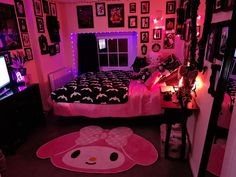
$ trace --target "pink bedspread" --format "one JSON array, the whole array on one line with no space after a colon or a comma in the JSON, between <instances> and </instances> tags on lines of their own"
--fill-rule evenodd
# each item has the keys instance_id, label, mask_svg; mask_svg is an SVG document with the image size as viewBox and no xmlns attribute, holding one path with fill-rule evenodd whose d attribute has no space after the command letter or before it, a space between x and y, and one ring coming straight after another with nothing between
<instances>
[{"instance_id":1,"label":"pink bedspread","mask_svg":"<svg viewBox=\"0 0 236 177\"><path fill-rule=\"evenodd\" d=\"M134 117L138 116L157 115L163 113L160 104L160 88L157 84L149 91L144 84L140 83L136 80L131 80L129 87L129 93L128 102L123 104L95 104L73 103L66 103L58 102L60 103L51 102L53 107L54 113L55 115L64 116L84 116L92 118L111 117Z\"/></svg>"}]
</instances>

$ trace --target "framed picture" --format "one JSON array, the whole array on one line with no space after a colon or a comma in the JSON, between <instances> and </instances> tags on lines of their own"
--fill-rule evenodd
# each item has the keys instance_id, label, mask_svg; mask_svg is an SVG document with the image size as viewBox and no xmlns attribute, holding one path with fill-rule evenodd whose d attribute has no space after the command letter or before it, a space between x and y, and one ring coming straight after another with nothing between
<instances>
[{"instance_id":1,"label":"framed picture","mask_svg":"<svg viewBox=\"0 0 236 177\"><path fill-rule=\"evenodd\" d=\"M56 3L49 3L51 15L53 16L57 16L57 12Z\"/></svg>"},{"instance_id":2,"label":"framed picture","mask_svg":"<svg viewBox=\"0 0 236 177\"><path fill-rule=\"evenodd\" d=\"M141 17L141 29L145 29L149 28L149 17Z\"/></svg>"},{"instance_id":3,"label":"framed picture","mask_svg":"<svg viewBox=\"0 0 236 177\"><path fill-rule=\"evenodd\" d=\"M130 3L129 6L129 12L132 13L136 13L136 3Z\"/></svg>"},{"instance_id":4,"label":"framed picture","mask_svg":"<svg viewBox=\"0 0 236 177\"><path fill-rule=\"evenodd\" d=\"M45 31L43 18L37 17L36 18L37 28L39 33L44 33Z\"/></svg>"},{"instance_id":5,"label":"framed picture","mask_svg":"<svg viewBox=\"0 0 236 177\"><path fill-rule=\"evenodd\" d=\"M175 33L165 33L164 41L164 45L163 48L166 49L174 49L175 43Z\"/></svg>"},{"instance_id":6,"label":"framed picture","mask_svg":"<svg viewBox=\"0 0 236 177\"><path fill-rule=\"evenodd\" d=\"M43 10L45 14L50 14L49 6L48 1L44 0L42 1L43 5Z\"/></svg>"},{"instance_id":7,"label":"framed picture","mask_svg":"<svg viewBox=\"0 0 236 177\"><path fill-rule=\"evenodd\" d=\"M23 45L25 47L30 47L30 41L29 34L27 33L21 33Z\"/></svg>"},{"instance_id":8,"label":"framed picture","mask_svg":"<svg viewBox=\"0 0 236 177\"><path fill-rule=\"evenodd\" d=\"M0 3L0 44L0 52L4 51L13 50L17 49L22 48L19 31L18 28L15 12L14 5L11 5ZM10 31L10 35L9 33ZM15 35L12 35L13 34Z\"/></svg>"},{"instance_id":9,"label":"framed picture","mask_svg":"<svg viewBox=\"0 0 236 177\"><path fill-rule=\"evenodd\" d=\"M143 43L148 43L149 41L149 32L145 31L147 32L140 32L140 42Z\"/></svg>"},{"instance_id":10,"label":"framed picture","mask_svg":"<svg viewBox=\"0 0 236 177\"><path fill-rule=\"evenodd\" d=\"M26 19L24 18L18 18L19 25L21 33L22 32L28 32L26 21Z\"/></svg>"},{"instance_id":11,"label":"framed picture","mask_svg":"<svg viewBox=\"0 0 236 177\"><path fill-rule=\"evenodd\" d=\"M108 4L108 27L124 27L124 4Z\"/></svg>"},{"instance_id":12,"label":"framed picture","mask_svg":"<svg viewBox=\"0 0 236 177\"><path fill-rule=\"evenodd\" d=\"M60 43L55 43L56 53L60 53Z\"/></svg>"},{"instance_id":13,"label":"framed picture","mask_svg":"<svg viewBox=\"0 0 236 177\"><path fill-rule=\"evenodd\" d=\"M176 1L167 1L166 4L166 14L175 14L176 8Z\"/></svg>"},{"instance_id":14,"label":"framed picture","mask_svg":"<svg viewBox=\"0 0 236 177\"><path fill-rule=\"evenodd\" d=\"M165 26L166 30L173 30L175 26L175 18L166 18L166 28Z\"/></svg>"},{"instance_id":15,"label":"framed picture","mask_svg":"<svg viewBox=\"0 0 236 177\"><path fill-rule=\"evenodd\" d=\"M86 5L84 6L77 6L77 11L78 23L78 27L81 28L93 28L94 26L93 16L93 12L92 5Z\"/></svg>"},{"instance_id":16,"label":"framed picture","mask_svg":"<svg viewBox=\"0 0 236 177\"><path fill-rule=\"evenodd\" d=\"M161 40L162 38L162 29L161 28L159 29L153 29L153 39L156 40Z\"/></svg>"},{"instance_id":17,"label":"framed picture","mask_svg":"<svg viewBox=\"0 0 236 177\"><path fill-rule=\"evenodd\" d=\"M12 62L10 52L2 52L1 51L0 56L4 56L4 58L6 62L6 63L8 66L12 64Z\"/></svg>"},{"instance_id":18,"label":"framed picture","mask_svg":"<svg viewBox=\"0 0 236 177\"><path fill-rule=\"evenodd\" d=\"M146 55L147 53L147 45L143 44L141 47L141 51L142 55Z\"/></svg>"},{"instance_id":19,"label":"framed picture","mask_svg":"<svg viewBox=\"0 0 236 177\"><path fill-rule=\"evenodd\" d=\"M27 58L27 60L33 60L33 57L31 48L24 48L25 54L25 55Z\"/></svg>"},{"instance_id":20,"label":"framed picture","mask_svg":"<svg viewBox=\"0 0 236 177\"><path fill-rule=\"evenodd\" d=\"M154 43L152 46L152 51L155 52L159 52L161 48L161 45L158 43Z\"/></svg>"},{"instance_id":21,"label":"framed picture","mask_svg":"<svg viewBox=\"0 0 236 177\"><path fill-rule=\"evenodd\" d=\"M148 14L150 11L150 2L148 1L141 1L141 14Z\"/></svg>"},{"instance_id":22,"label":"framed picture","mask_svg":"<svg viewBox=\"0 0 236 177\"><path fill-rule=\"evenodd\" d=\"M52 56L56 55L57 51L56 53L56 46L54 45L50 45L49 47L48 45L49 55Z\"/></svg>"},{"instance_id":23,"label":"framed picture","mask_svg":"<svg viewBox=\"0 0 236 177\"><path fill-rule=\"evenodd\" d=\"M215 58L216 49L218 42L219 38L216 36L219 36L218 33L219 30L216 25L212 25L210 32L208 36L207 47L206 56L206 60L207 60L212 63L213 63L213 62Z\"/></svg>"},{"instance_id":24,"label":"framed picture","mask_svg":"<svg viewBox=\"0 0 236 177\"><path fill-rule=\"evenodd\" d=\"M105 3L96 3L96 16L105 16L106 15L105 10Z\"/></svg>"},{"instance_id":25,"label":"framed picture","mask_svg":"<svg viewBox=\"0 0 236 177\"><path fill-rule=\"evenodd\" d=\"M15 5L17 16L20 17L25 17L25 13L23 1L21 0L15 0L14 3L15 1Z\"/></svg>"},{"instance_id":26,"label":"framed picture","mask_svg":"<svg viewBox=\"0 0 236 177\"><path fill-rule=\"evenodd\" d=\"M213 10L215 13L221 11L222 5L221 6L222 0L215 0L214 5L214 9Z\"/></svg>"},{"instance_id":27,"label":"framed picture","mask_svg":"<svg viewBox=\"0 0 236 177\"><path fill-rule=\"evenodd\" d=\"M224 26L223 28L222 26L221 33L220 37L221 35L220 40L219 50L219 54L222 58L225 52L227 39L228 39L228 35L229 27L228 26Z\"/></svg>"},{"instance_id":28,"label":"framed picture","mask_svg":"<svg viewBox=\"0 0 236 177\"><path fill-rule=\"evenodd\" d=\"M41 52L42 55L47 54L49 53L48 46L48 44L46 36L42 35L41 36L40 35L38 39L39 43Z\"/></svg>"},{"instance_id":29,"label":"framed picture","mask_svg":"<svg viewBox=\"0 0 236 177\"><path fill-rule=\"evenodd\" d=\"M128 19L128 27L131 28L137 28L137 16L129 16Z\"/></svg>"},{"instance_id":30,"label":"framed picture","mask_svg":"<svg viewBox=\"0 0 236 177\"><path fill-rule=\"evenodd\" d=\"M39 16L42 17L43 16L42 7L41 0L33 0L34 8L34 10L35 16Z\"/></svg>"}]
</instances>

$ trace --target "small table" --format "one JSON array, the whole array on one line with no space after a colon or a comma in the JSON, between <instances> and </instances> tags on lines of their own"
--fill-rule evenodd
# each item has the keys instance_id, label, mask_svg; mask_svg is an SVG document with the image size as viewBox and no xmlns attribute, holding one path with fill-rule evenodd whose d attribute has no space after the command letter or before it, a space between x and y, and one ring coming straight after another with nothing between
<instances>
[{"instance_id":1,"label":"small table","mask_svg":"<svg viewBox=\"0 0 236 177\"><path fill-rule=\"evenodd\" d=\"M180 123L181 124L182 140L181 155L181 159L184 159L186 146L186 138L187 130L186 125L188 117L192 114L193 111L199 110L199 108L194 98L192 98L191 102L188 103L187 108L182 108L180 104L177 102L172 101L172 99L169 101L164 100L164 93L161 93L161 108L164 109L164 118L165 122L167 125L167 129L165 143L165 158L168 158L169 156L168 151L169 153L169 144L170 136L172 125L176 123ZM172 94L172 98L175 96L173 92Z\"/></svg>"}]
</instances>

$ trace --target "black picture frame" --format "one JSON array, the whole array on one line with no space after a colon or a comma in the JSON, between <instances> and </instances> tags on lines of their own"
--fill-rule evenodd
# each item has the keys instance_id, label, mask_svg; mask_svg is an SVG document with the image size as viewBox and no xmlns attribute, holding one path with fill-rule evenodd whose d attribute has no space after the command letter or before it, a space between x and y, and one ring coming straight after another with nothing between
<instances>
[{"instance_id":1,"label":"black picture frame","mask_svg":"<svg viewBox=\"0 0 236 177\"><path fill-rule=\"evenodd\" d=\"M141 17L141 29L148 29L149 27L150 21L150 17Z\"/></svg>"},{"instance_id":2,"label":"black picture frame","mask_svg":"<svg viewBox=\"0 0 236 177\"><path fill-rule=\"evenodd\" d=\"M42 5L41 0L33 0L34 10L35 16L37 16L42 17L43 15Z\"/></svg>"},{"instance_id":3,"label":"black picture frame","mask_svg":"<svg viewBox=\"0 0 236 177\"><path fill-rule=\"evenodd\" d=\"M57 16L57 10L56 3L54 3L50 2L49 4L51 15L52 16Z\"/></svg>"},{"instance_id":4,"label":"black picture frame","mask_svg":"<svg viewBox=\"0 0 236 177\"><path fill-rule=\"evenodd\" d=\"M60 53L60 43L55 43L56 53Z\"/></svg>"},{"instance_id":5,"label":"black picture frame","mask_svg":"<svg viewBox=\"0 0 236 177\"><path fill-rule=\"evenodd\" d=\"M39 17L36 17L36 21L38 32L39 33L45 33L44 21L43 18Z\"/></svg>"},{"instance_id":6,"label":"black picture frame","mask_svg":"<svg viewBox=\"0 0 236 177\"><path fill-rule=\"evenodd\" d=\"M152 51L155 52L159 52L161 49L161 45L158 43L154 43L152 46Z\"/></svg>"},{"instance_id":7,"label":"black picture frame","mask_svg":"<svg viewBox=\"0 0 236 177\"><path fill-rule=\"evenodd\" d=\"M21 33L22 32L28 32L28 30L26 20L25 18L18 18L18 21Z\"/></svg>"},{"instance_id":8,"label":"black picture frame","mask_svg":"<svg viewBox=\"0 0 236 177\"><path fill-rule=\"evenodd\" d=\"M129 16L128 19L128 27L131 28L137 28L137 16Z\"/></svg>"},{"instance_id":9,"label":"black picture frame","mask_svg":"<svg viewBox=\"0 0 236 177\"><path fill-rule=\"evenodd\" d=\"M10 52L6 51L5 52L1 52L0 55L1 56L3 56L6 62L7 66L8 66L12 65L11 54Z\"/></svg>"},{"instance_id":10,"label":"black picture frame","mask_svg":"<svg viewBox=\"0 0 236 177\"><path fill-rule=\"evenodd\" d=\"M147 31L142 31L144 32L140 32L140 43L148 43L149 41L149 32Z\"/></svg>"},{"instance_id":11,"label":"black picture frame","mask_svg":"<svg viewBox=\"0 0 236 177\"><path fill-rule=\"evenodd\" d=\"M96 16L105 16L106 14L105 3L95 3L96 7Z\"/></svg>"},{"instance_id":12,"label":"black picture frame","mask_svg":"<svg viewBox=\"0 0 236 177\"><path fill-rule=\"evenodd\" d=\"M49 52L48 44L46 36L45 37L42 33L42 35L40 35L38 39L40 47L41 53L43 55L50 53Z\"/></svg>"},{"instance_id":13,"label":"black picture frame","mask_svg":"<svg viewBox=\"0 0 236 177\"><path fill-rule=\"evenodd\" d=\"M142 55L146 55L147 53L147 45L143 44L141 47L141 51Z\"/></svg>"},{"instance_id":14,"label":"black picture frame","mask_svg":"<svg viewBox=\"0 0 236 177\"><path fill-rule=\"evenodd\" d=\"M48 1L44 0L42 2L43 6L43 10L45 14L50 14L49 4Z\"/></svg>"},{"instance_id":15,"label":"black picture frame","mask_svg":"<svg viewBox=\"0 0 236 177\"><path fill-rule=\"evenodd\" d=\"M150 13L150 2L148 1L141 1L141 14L146 14Z\"/></svg>"},{"instance_id":16,"label":"black picture frame","mask_svg":"<svg viewBox=\"0 0 236 177\"><path fill-rule=\"evenodd\" d=\"M24 4L22 0L14 0L16 11L17 17L25 17L25 13Z\"/></svg>"},{"instance_id":17,"label":"black picture frame","mask_svg":"<svg viewBox=\"0 0 236 177\"><path fill-rule=\"evenodd\" d=\"M165 29L168 30L173 30L175 26L175 18L166 18L166 24Z\"/></svg>"},{"instance_id":18,"label":"black picture frame","mask_svg":"<svg viewBox=\"0 0 236 177\"><path fill-rule=\"evenodd\" d=\"M129 12L132 13L136 13L136 3L130 3L129 6Z\"/></svg>"},{"instance_id":19,"label":"black picture frame","mask_svg":"<svg viewBox=\"0 0 236 177\"><path fill-rule=\"evenodd\" d=\"M214 5L213 12L215 13L220 12L222 9L222 2L224 1L220 0L216 0L214 1Z\"/></svg>"},{"instance_id":20,"label":"black picture frame","mask_svg":"<svg viewBox=\"0 0 236 177\"><path fill-rule=\"evenodd\" d=\"M219 57L220 59L223 58L225 50L226 50L226 43L228 38L229 26L222 26L220 35L219 48Z\"/></svg>"},{"instance_id":21,"label":"black picture frame","mask_svg":"<svg viewBox=\"0 0 236 177\"><path fill-rule=\"evenodd\" d=\"M56 47L53 43L53 45L49 45L48 48L50 57L51 56L52 56L56 55L57 51L56 53Z\"/></svg>"},{"instance_id":22,"label":"black picture frame","mask_svg":"<svg viewBox=\"0 0 236 177\"><path fill-rule=\"evenodd\" d=\"M175 14L176 10L176 1L167 1L166 4L166 14Z\"/></svg>"},{"instance_id":23,"label":"black picture frame","mask_svg":"<svg viewBox=\"0 0 236 177\"><path fill-rule=\"evenodd\" d=\"M33 58L32 49L30 48L24 48L25 55L28 61L29 60L33 60Z\"/></svg>"},{"instance_id":24,"label":"black picture frame","mask_svg":"<svg viewBox=\"0 0 236 177\"><path fill-rule=\"evenodd\" d=\"M216 54L217 45L219 40L218 34L219 29L216 25L212 25L208 36L207 46L206 57L205 55L206 60L212 63L214 62Z\"/></svg>"},{"instance_id":25,"label":"black picture frame","mask_svg":"<svg viewBox=\"0 0 236 177\"><path fill-rule=\"evenodd\" d=\"M163 48L166 49L174 49L175 45L175 33L169 32L167 33L165 33L164 42Z\"/></svg>"},{"instance_id":26,"label":"black picture frame","mask_svg":"<svg viewBox=\"0 0 236 177\"><path fill-rule=\"evenodd\" d=\"M108 4L108 27L124 27L124 4Z\"/></svg>"},{"instance_id":27,"label":"black picture frame","mask_svg":"<svg viewBox=\"0 0 236 177\"><path fill-rule=\"evenodd\" d=\"M153 40L161 40L162 38L162 29L160 28L158 29L153 29Z\"/></svg>"},{"instance_id":28,"label":"black picture frame","mask_svg":"<svg viewBox=\"0 0 236 177\"><path fill-rule=\"evenodd\" d=\"M0 3L0 18L1 16L0 21L1 27L0 32L1 36L0 40L1 44L0 48L0 52L11 50L14 50L22 48L22 46L19 31L15 12L14 5L4 4L5 3ZM10 31L15 35L10 35L5 31Z\"/></svg>"},{"instance_id":29,"label":"black picture frame","mask_svg":"<svg viewBox=\"0 0 236 177\"><path fill-rule=\"evenodd\" d=\"M83 6L77 6L77 10L78 24L78 28L94 28L93 10L93 9L92 5L85 5Z\"/></svg>"},{"instance_id":30,"label":"black picture frame","mask_svg":"<svg viewBox=\"0 0 236 177\"><path fill-rule=\"evenodd\" d=\"M24 47L30 47L31 43L30 45L30 41L29 34L27 33L21 33L22 40L23 46Z\"/></svg>"}]
</instances>

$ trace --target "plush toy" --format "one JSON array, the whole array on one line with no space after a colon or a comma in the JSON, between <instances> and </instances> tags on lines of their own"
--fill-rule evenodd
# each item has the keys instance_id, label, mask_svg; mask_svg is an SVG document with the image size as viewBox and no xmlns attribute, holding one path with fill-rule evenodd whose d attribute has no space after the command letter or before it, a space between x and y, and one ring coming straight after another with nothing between
<instances>
[{"instance_id":1,"label":"plush toy","mask_svg":"<svg viewBox=\"0 0 236 177\"><path fill-rule=\"evenodd\" d=\"M121 127L115 128L111 130L103 129L98 126L89 126L81 129L80 131L68 134L57 138L41 146L37 151L37 157L44 159L50 158L54 166L64 169L73 171L91 173L114 173L121 172L127 170L131 168L136 164L145 166L153 164L158 158L158 154L154 146L150 142L143 138L137 135L129 128L125 127Z\"/></svg>"}]
</instances>

